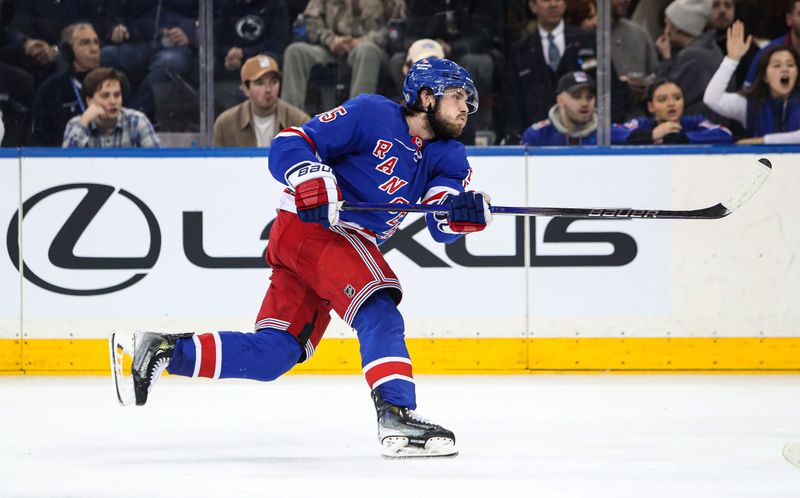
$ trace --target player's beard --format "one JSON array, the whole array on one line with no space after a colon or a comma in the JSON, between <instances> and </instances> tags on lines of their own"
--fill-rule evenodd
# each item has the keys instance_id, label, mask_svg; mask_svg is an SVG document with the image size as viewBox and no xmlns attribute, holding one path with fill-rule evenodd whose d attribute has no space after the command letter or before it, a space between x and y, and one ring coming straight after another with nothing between
<instances>
[{"instance_id":1,"label":"player's beard","mask_svg":"<svg viewBox=\"0 0 800 498\"><path fill-rule=\"evenodd\" d=\"M429 126L431 130L437 139L444 139L455 138L461 135L464 127L460 126L456 123L449 123L442 118L439 107L439 100L437 99L434 105L429 107L426 112Z\"/></svg>"}]
</instances>

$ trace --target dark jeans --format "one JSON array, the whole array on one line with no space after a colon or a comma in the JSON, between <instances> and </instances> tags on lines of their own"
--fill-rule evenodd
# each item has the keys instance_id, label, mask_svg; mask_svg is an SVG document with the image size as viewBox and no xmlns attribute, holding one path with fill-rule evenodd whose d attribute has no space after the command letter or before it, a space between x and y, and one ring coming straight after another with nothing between
<instances>
[{"instance_id":1,"label":"dark jeans","mask_svg":"<svg viewBox=\"0 0 800 498\"><path fill-rule=\"evenodd\" d=\"M101 50L101 65L113 67L125 73L137 88L131 102L125 105L142 111L152 117L155 111L156 103L155 95L162 92L173 84L178 78L186 75L196 59L195 51L192 47L186 46L165 48L159 44L145 43L126 43L106 45Z\"/></svg>"}]
</instances>

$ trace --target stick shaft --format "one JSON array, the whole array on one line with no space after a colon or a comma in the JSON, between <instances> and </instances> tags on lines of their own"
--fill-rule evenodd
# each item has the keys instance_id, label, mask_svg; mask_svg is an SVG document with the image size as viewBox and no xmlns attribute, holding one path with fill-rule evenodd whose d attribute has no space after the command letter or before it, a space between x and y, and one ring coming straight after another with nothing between
<instances>
[{"instance_id":1,"label":"stick shaft","mask_svg":"<svg viewBox=\"0 0 800 498\"><path fill-rule=\"evenodd\" d=\"M490 206L491 213L501 215L559 217L602 219L718 219L726 216L745 203L761 188L773 167L768 159L762 158L758 160L759 166L758 175L740 191L723 201L708 207L690 210L664 210L621 208L591 208ZM446 206L435 204L366 203L344 201L340 208L345 211L379 211L421 213L445 213L449 211Z\"/></svg>"},{"instance_id":2,"label":"stick shaft","mask_svg":"<svg viewBox=\"0 0 800 498\"><path fill-rule=\"evenodd\" d=\"M692 210L645 210L626 208L576 208L540 207L490 206L490 210L493 214L502 215L586 218L618 218L687 219L716 219L726 215L730 212L722 203L707 208ZM376 203L358 203L344 202L340 208L345 211L380 211L422 213L448 213L447 207L439 205Z\"/></svg>"}]
</instances>

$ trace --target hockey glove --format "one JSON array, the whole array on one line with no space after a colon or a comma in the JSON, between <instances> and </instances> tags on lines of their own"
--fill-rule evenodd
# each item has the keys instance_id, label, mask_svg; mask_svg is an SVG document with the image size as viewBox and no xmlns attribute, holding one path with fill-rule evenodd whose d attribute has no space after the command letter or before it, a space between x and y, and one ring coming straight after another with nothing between
<instances>
[{"instance_id":1,"label":"hockey glove","mask_svg":"<svg viewBox=\"0 0 800 498\"><path fill-rule=\"evenodd\" d=\"M469 191L454 195L450 195L445 199L444 204L448 206L449 210L447 215L449 229L456 233L469 233L481 231L487 227L492 221L492 215L489 207L491 200L487 194L473 191Z\"/></svg>"},{"instance_id":2,"label":"hockey glove","mask_svg":"<svg viewBox=\"0 0 800 498\"><path fill-rule=\"evenodd\" d=\"M330 166L319 163L303 162L290 169L286 176L287 182L295 191L295 203L298 217L303 221L317 223L327 228L337 224L339 217L339 207L338 203L342 198L341 192L338 188L336 178Z\"/></svg>"}]
</instances>

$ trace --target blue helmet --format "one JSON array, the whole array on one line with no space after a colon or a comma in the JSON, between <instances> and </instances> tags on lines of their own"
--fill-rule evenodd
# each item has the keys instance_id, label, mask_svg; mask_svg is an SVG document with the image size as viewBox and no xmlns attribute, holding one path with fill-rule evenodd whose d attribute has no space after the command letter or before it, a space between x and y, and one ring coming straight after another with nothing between
<instances>
[{"instance_id":1,"label":"blue helmet","mask_svg":"<svg viewBox=\"0 0 800 498\"><path fill-rule=\"evenodd\" d=\"M465 90L467 94L467 99L466 103L470 114L478 110L478 92L468 72L456 63L449 60L430 57L421 59L413 64L405 78L403 86L403 94L406 104L412 106L417 102L419 93L423 88L429 88L437 99L443 96L446 88L456 88Z\"/></svg>"}]
</instances>

